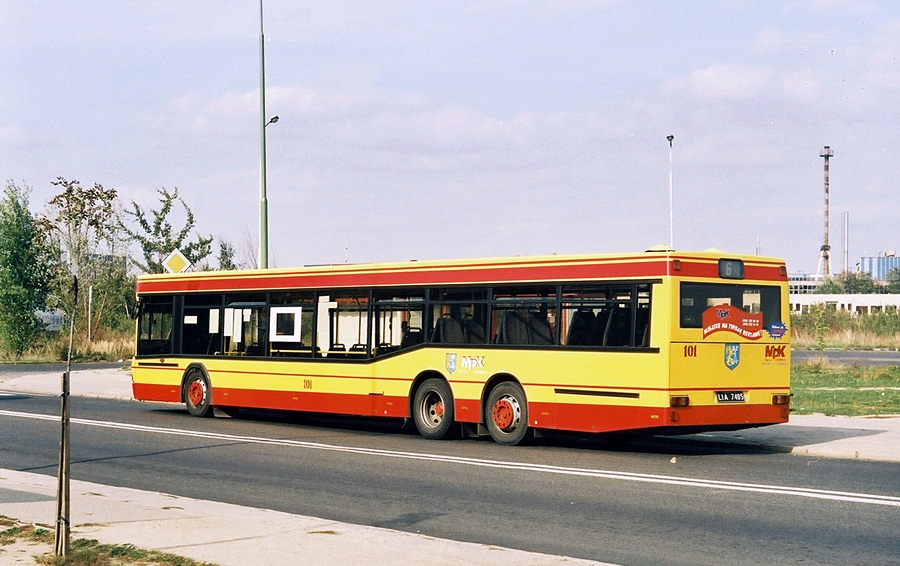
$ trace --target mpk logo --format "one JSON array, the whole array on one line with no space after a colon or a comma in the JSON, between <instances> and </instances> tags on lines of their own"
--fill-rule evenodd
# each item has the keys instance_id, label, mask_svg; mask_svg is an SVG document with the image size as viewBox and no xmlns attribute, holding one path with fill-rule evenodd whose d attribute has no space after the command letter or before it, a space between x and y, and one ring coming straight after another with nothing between
<instances>
[{"instance_id":1,"label":"mpk logo","mask_svg":"<svg viewBox=\"0 0 900 566\"><path fill-rule=\"evenodd\" d=\"M786 360L786 355L785 350L787 346L785 345L767 345L765 349L765 357L767 361L771 361Z\"/></svg>"},{"instance_id":2,"label":"mpk logo","mask_svg":"<svg viewBox=\"0 0 900 566\"><path fill-rule=\"evenodd\" d=\"M484 368L484 356L462 356L461 361L461 365L463 369L471 370L477 368Z\"/></svg>"}]
</instances>

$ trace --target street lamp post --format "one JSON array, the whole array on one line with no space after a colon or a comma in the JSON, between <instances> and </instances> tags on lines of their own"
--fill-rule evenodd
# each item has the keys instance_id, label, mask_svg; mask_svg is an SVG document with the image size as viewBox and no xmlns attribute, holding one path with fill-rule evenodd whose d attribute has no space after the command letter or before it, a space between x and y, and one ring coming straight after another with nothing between
<instances>
[{"instance_id":1,"label":"street lamp post","mask_svg":"<svg viewBox=\"0 0 900 566\"><path fill-rule=\"evenodd\" d=\"M268 269L268 222L266 176L266 133L265 129L268 124L277 121L277 117L267 122L266 118L265 97L265 66L263 20L263 0L260 0L260 37L259 41L260 59L260 140L261 147L260 174L260 196L259 249L259 269Z\"/></svg>"},{"instance_id":2,"label":"street lamp post","mask_svg":"<svg viewBox=\"0 0 900 566\"><path fill-rule=\"evenodd\" d=\"M666 139L669 141L669 180L670 222L670 249L674 249L674 209L673 186L673 145L674 135L668 135Z\"/></svg>"}]
</instances>

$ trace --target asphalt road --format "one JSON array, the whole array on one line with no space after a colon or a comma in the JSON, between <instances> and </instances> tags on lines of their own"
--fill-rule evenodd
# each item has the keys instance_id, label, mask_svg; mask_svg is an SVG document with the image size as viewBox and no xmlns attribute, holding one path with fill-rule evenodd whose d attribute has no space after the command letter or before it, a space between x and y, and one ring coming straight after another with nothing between
<instances>
[{"instance_id":1,"label":"asphalt road","mask_svg":"<svg viewBox=\"0 0 900 566\"><path fill-rule=\"evenodd\" d=\"M822 351L814 350L792 350L791 354L793 363L818 359L824 359L830 362L845 365L859 365L863 366L880 365L900 365L900 351L866 351L844 350L826 350Z\"/></svg>"},{"instance_id":2,"label":"asphalt road","mask_svg":"<svg viewBox=\"0 0 900 566\"><path fill-rule=\"evenodd\" d=\"M401 430L398 422L304 418L260 411L237 419L195 419L176 406L80 398L72 398L72 475L74 479L266 508L447 538L626 564L755 564L776 563L843 564L852 563L899 564L900 507L877 504L877 499L853 494L896 496L900 491L900 471L896 464L820 459L752 451L713 444L655 441L616 447L595 438L560 436L529 447L503 448L488 440L432 442ZM23 395L0 396L0 467L55 475L59 439L58 398Z\"/></svg>"}]
</instances>

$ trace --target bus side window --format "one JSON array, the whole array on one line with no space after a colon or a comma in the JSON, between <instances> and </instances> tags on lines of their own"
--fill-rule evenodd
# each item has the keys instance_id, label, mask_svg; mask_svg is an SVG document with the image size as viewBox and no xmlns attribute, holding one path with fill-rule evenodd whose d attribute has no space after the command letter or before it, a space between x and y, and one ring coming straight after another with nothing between
<instances>
[{"instance_id":1,"label":"bus side window","mask_svg":"<svg viewBox=\"0 0 900 566\"><path fill-rule=\"evenodd\" d=\"M400 349L408 348L423 343L423 333L421 328L411 327L407 327L403 332L400 347Z\"/></svg>"},{"instance_id":2,"label":"bus side window","mask_svg":"<svg viewBox=\"0 0 900 566\"><path fill-rule=\"evenodd\" d=\"M447 312L435 321L435 327L431 341L435 343L464 343L465 341L462 324L457 320L452 318Z\"/></svg>"},{"instance_id":3,"label":"bus side window","mask_svg":"<svg viewBox=\"0 0 900 566\"><path fill-rule=\"evenodd\" d=\"M584 308L580 308L573 313L568 332L567 345L576 346L581 346L590 345L590 341L596 317L592 310Z\"/></svg>"},{"instance_id":4,"label":"bus side window","mask_svg":"<svg viewBox=\"0 0 900 566\"><path fill-rule=\"evenodd\" d=\"M461 324L464 332L465 342L473 344L485 344L485 333L484 326L479 323L472 315L468 314L463 317Z\"/></svg>"},{"instance_id":5,"label":"bus side window","mask_svg":"<svg viewBox=\"0 0 900 566\"><path fill-rule=\"evenodd\" d=\"M604 334L603 345L611 347L622 347L630 345L632 330L632 309L630 303L620 303L610 310L610 315L606 330Z\"/></svg>"},{"instance_id":6,"label":"bus side window","mask_svg":"<svg viewBox=\"0 0 900 566\"><path fill-rule=\"evenodd\" d=\"M142 303L139 325L139 336L137 348L137 355L167 355L173 353L172 337L173 323L173 305L171 297L147 299Z\"/></svg>"}]
</instances>

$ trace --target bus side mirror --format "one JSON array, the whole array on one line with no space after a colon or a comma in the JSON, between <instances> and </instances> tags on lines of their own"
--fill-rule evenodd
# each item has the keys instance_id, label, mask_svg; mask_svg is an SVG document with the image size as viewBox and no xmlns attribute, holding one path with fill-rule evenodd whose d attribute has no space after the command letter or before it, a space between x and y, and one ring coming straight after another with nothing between
<instances>
[{"instance_id":1,"label":"bus side mirror","mask_svg":"<svg viewBox=\"0 0 900 566\"><path fill-rule=\"evenodd\" d=\"M141 300L129 301L127 298L125 301L125 308L128 315L132 320L136 320L138 318L141 308Z\"/></svg>"}]
</instances>

